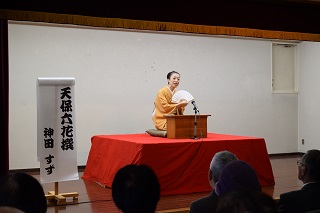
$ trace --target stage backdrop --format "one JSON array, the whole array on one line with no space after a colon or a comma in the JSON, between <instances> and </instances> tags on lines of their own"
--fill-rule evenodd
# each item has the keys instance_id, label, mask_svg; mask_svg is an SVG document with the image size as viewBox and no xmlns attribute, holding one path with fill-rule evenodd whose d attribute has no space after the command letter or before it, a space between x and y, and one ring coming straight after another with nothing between
<instances>
[{"instance_id":1,"label":"stage backdrop","mask_svg":"<svg viewBox=\"0 0 320 213\"><path fill-rule=\"evenodd\" d=\"M208 131L224 134L248 135L265 139L269 153L285 153L298 151L298 94L271 94L271 51L272 41L264 40L250 40L239 38L225 38L190 34L166 33L146 31L127 31L59 25L47 25L39 23L9 22L9 31L10 108L9 112L10 169L39 168L36 156L36 92L33 80L40 76L56 77L63 76L73 76L77 81L75 92L77 96L77 117L78 165L85 165L90 148L90 137L99 134L118 134L141 133L153 127L151 116L154 100L158 90L167 84L166 75L169 71L175 70L181 73L181 83L179 88L189 91L195 98L201 114L210 114L208 121ZM187 106L186 113L193 113L192 106Z\"/></svg>"}]
</instances>

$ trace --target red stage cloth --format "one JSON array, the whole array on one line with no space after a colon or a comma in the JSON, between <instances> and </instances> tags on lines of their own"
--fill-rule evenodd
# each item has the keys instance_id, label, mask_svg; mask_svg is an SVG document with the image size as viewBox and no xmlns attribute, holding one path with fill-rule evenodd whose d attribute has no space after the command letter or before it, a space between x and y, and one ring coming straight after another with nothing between
<instances>
[{"instance_id":1,"label":"red stage cloth","mask_svg":"<svg viewBox=\"0 0 320 213\"><path fill-rule=\"evenodd\" d=\"M241 160L248 162L255 170L262 186L270 185L274 185L274 178L264 139L260 138L249 137L208 133L206 138L196 140L194 139L173 139L154 137L147 134L106 135L96 135L91 138L92 144L84 173L81 178L94 181L108 187L111 187L114 176L119 169L128 164L146 164L155 170L160 182L162 195L169 194L178 194L208 191L212 190L208 182L208 171L211 160L215 153L220 151L227 150L235 154Z\"/></svg>"}]
</instances>

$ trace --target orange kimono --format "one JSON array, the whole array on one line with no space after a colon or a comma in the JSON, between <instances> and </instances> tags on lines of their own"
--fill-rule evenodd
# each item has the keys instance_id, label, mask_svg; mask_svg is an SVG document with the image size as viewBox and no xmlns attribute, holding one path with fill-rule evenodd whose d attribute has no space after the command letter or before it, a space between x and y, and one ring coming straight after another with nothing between
<instances>
[{"instance_id":1,"label":"orange kimono","mask_svg":"<svg viewBox=\"0 0 320 213\"><path fill-rule=\"evenodd\" d=\"M166 114L183 114L184 109L183 107L177 111L176 107L176 103L171 102L173 94L178 91L177 90L171 91L168 86L166 86L159 90L154 103L155 109L154 107L153 115L152 119L154 123L156 129L161 130L166 130L167 128L167 121L165 115Z\"/></svg>"}]
</instances>

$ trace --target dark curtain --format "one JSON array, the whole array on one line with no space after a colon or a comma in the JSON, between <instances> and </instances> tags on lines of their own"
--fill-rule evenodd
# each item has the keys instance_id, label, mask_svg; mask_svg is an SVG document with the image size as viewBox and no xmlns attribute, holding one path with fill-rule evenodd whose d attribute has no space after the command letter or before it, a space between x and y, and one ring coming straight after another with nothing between
<instances>
[{"instance_id":1,"label":"dark curtain","mask_svg":"<svg viewBox=\"0 0 320 213\"><path fill-rule=\"evenodd\" d=\"M0 63L1 83L0 81L1 89L1 93L0 120L1 123L0 128L0 175L3 175L9 173L9 67L8 60L9 62L8 55L8 20L0 19Z\"/></svg>"}]
</instances>

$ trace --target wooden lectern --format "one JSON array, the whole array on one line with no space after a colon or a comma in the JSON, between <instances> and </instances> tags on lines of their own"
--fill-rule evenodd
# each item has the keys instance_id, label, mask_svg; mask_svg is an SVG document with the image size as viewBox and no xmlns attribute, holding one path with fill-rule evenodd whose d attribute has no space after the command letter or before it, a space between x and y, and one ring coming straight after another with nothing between
<instances>
[{"instance_id":1,"label":"wooden lectern","mask_svg":"<svg viewBox=\"0 0 320 213\"><path fill-rule=\"evenodd\" d=\"M195 128L196 130L196 138L206 138L207 136L207 117L211 115L195 115L182 115L166 115L167 121L167 138L181 138L179 139L188 138L195 138Z\"/></svg>"}]
</instances>

